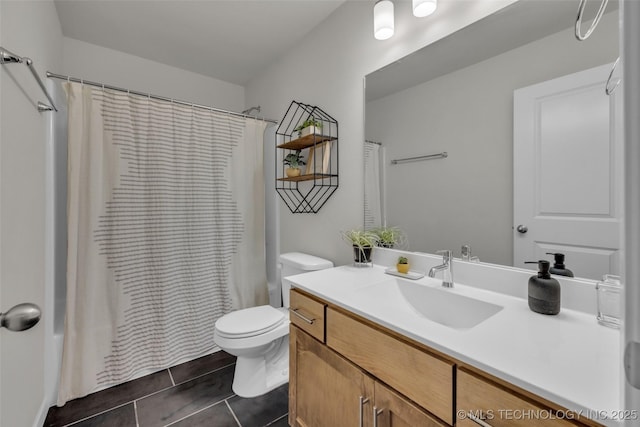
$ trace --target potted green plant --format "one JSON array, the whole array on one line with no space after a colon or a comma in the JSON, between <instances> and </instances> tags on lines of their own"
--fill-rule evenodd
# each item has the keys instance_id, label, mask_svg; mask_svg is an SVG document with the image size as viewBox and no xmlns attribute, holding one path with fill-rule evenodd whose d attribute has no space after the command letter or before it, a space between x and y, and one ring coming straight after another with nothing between
<instances>
[{"instance_id":1,"label":"potted green plant","mask_svg":"<svg viewBox=\"0 0 640 427\"><path fill-rule=\"evenodd\" d=\"M370 263L372 250L378 240L378 236L370 231L365 231L357 229L342 232L343 241L344 240L352 245L354 250L354 261L357 263Z\"/></svg>"},{"instance_id":2,"label":"potted green plant","mask_svg":"<svg viewBox=\"0 0 640 427\"><path fill-rule=\"evenodd\" d=\"M396 227L379 227L371 231L378 236L377 246L387 248L392 248L398 245L402 245L405 240L405 236L403 231Z\"/></svg>"},{"instance_id":3,"label":"potted green plant","mask_svg":"<svg viewBox=\"0 0 640 427\"><path fill-rule=\"evenodd\" d=\"M407 258L403 256L398 257L398 261L396 266L399 273L406 274L409 272L410 266Z\"/></svg>"},{"instance_id":4,"label":"potted green plant","mask_svg":"<svg viewBox=\"0 0 640 427\"><path fill-rule=\"evenodd\" d=\"M285 170L287 177L296 177L301 175L300 165L305 165L304 157L299 149L294 153L290 153L284 158L283 162L286 166L290 166Z\"/></svg>"},{"instance_id":5,"label":"potted green plant","mask_svg":"<svg viewBox=\"0 0 640 427\"><path fill-rule=\"evenodd\" d=\"M298 132L298 136L301 137L312 134L321 134L322 126L322 122L311 117L310 117L297 127L293 130Z\"/></svg>"}]
</instances>

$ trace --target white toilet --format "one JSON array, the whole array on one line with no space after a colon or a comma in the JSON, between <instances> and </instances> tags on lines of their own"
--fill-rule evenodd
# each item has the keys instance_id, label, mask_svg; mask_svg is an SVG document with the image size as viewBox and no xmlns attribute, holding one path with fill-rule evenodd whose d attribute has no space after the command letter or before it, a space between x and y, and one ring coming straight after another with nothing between
<instances>
[{"instance_id":1,"label":"white toilet","mask_svg":"<svg viewBox=\"0 0 640 427\"><path fill-rule=\"evenodd\" d=\"M215 324L214 341L221 349L237 357L235 372L232 388L235 394L242 397L254 397L264 394L289 381L289 312L288 314L290 282L284 278L294 275L333 267L332 262L311 255L293 252L280 255L283 308L277 308L267 305L238 310L221 317Z\"/></svg>"}]
</instances>

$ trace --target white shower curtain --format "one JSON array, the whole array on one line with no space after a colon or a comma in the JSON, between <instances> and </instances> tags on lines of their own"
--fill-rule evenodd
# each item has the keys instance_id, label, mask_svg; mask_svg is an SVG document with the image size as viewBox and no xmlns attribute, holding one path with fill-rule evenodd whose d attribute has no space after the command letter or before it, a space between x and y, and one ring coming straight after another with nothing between
<instances>
[{"instance_id":1,"label":"white shower curtain","mask_svg":"<svg viewBox=\"0 0 640 427\"><path fill-rule=\"evenodd\" d=\"M267 303L264 243L264 200L262 154L262 138L265 122L74 83L65 83L69 103L68 224L67 307L62 367L58 404L107 386L120 383L146 372L158 370L212 351L214 322L232 309Z\"/></svg>"},{"instance_id":2,"label":"white shower curtain","mask_svg":"<svg viewBox=\"0 0 640 427\"><path fill-rule=\"evenodd\" d=\"M380 153L381 149L381 145L367 141L365 141L364 146L364 228L369 230L383 225L382 197L381 172L381 158Z\"/></svg>"}]
</instances>

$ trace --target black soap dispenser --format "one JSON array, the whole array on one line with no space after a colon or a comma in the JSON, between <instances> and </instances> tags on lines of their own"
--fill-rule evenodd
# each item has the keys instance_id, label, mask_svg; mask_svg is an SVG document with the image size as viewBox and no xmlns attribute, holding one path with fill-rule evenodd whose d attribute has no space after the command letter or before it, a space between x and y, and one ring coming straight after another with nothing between
<instances>
[{"instance_id":1,"label":"black soap dispenser","mask_svg":"<svg viewBox=\"0 0 640 427\"><path fill-rule=\"evenodd\" d=\"M537 275L531 276L528 283L528 304L530 309L535 312L548 315L555 315L560 312L561 298L561 288L559 282L550 276L550 262L545 260L540 260L537 262L539 271ZM537 263L535 262L525 262L528 263Z\"/></svg>"},{"instance_id":2,"label":"black soap dispenser","mask_svg":"<svg viewBox=\"0 0 640 427\"><path fill-rule=\"evenodd\" d=\"M574 277L574 273L570 270L565 268L564 260L566 255L562 253L546 253L550 255L554 255L554 265L550 269L550 274L560 275L570 277Z\"/></svg>"}]
</instances>

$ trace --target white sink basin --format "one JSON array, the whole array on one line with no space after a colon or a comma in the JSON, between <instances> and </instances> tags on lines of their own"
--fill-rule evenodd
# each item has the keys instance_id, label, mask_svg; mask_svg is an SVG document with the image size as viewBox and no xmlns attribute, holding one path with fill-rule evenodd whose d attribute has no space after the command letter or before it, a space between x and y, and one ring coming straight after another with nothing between
<instances>
[{"instance_id":1,"label":"white sink basin","mask_svg":"<svg viewBox=\"0 0 640 427\"><path fill-rule=\"evenodd\" d=\"M450 289L435 287L399 279L391 279L359 290L360 296L364 303L375 300L382 301L387 310L411 310L420 317L456 329L467 329L472 328L499 312L504 307L455 293Z\"/></svg>"}]
</instances>

